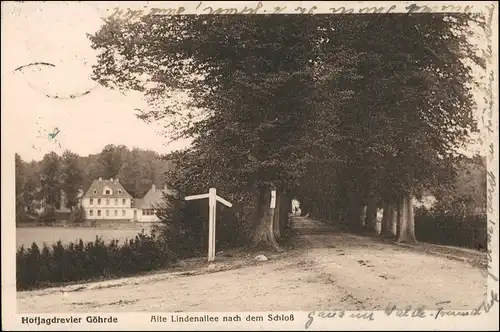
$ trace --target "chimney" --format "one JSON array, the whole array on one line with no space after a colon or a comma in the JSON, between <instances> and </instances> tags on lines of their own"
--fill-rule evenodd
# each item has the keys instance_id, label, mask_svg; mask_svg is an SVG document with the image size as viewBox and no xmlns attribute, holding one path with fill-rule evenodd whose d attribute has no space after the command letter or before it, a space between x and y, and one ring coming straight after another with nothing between
<instances>
[{"instance_id":1,"label":"chimney","mask_svg":"<svg viewBox=\"0 0 500 332\"><path fill-rule=\"evenodd\" d=\"M152 184L152 192L155 192L156 191L156 187L155 184Z\"/></svg>"},{"instance_id":2,"label":"chimney","mask_svg":"<svg viewBox=\"0 0 500 332\"><path fill-rule=\"evenodd\" d=\"M110 182L113 182L113 178L110 178Z\"/></svg>"},{"instance_id":3,"label":"chimney","mask_svg":"<svg viewBox=\"0 0 500 332\"><path fill-rule=\"evenodd\" d=\"M166 183L164 186L164 191L166 192L168 189Z\"/></svg>"},{"instance_id":4,"label":"chimney","mask_svg":"<svg viewBox=\"0 0 500 332\"><path fill-rule=\"evenodd\" d=\"M98 177L100 178L97 180L102 181L102 177Z\"/></svg>"},{"instance_id":5,"label":"chimney","mask_svg":"<svg viewBox=\"0 0 500 332\"><path fill-rule=\"evenodd\" d=\"M115 180L115 183L118 183L119 181L119 179L117 177Z\"/></svg>"}]
</instances>

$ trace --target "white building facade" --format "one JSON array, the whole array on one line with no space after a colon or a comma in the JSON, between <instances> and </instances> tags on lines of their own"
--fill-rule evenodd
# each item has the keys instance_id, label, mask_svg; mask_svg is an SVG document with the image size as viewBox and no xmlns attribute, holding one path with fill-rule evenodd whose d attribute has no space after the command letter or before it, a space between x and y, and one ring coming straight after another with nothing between
<instances>
[{"instance_id":1,"label":"white building facade","mask_svg":"<svg viewBox=\"0 0 500 332\"><path fill-rule=\"evenodd\" d=\"M123 188L118 179L114 179L104 180L101 178L94 180L82 198L81 204L85 211L86 219L93 220L98 220L102 219L109 220L128 220L132 221L134 217L134 209L132 206L132 196Z\"/></svg>"},{"instance_id":2,"label":"white building facade","mask_svg":"<svg viewBox=\"0 0 500 332\"><path fill-rule=\"evenodd\" d=\"M175 193L173 191L169 190L166 186L162 189L157 189L154 183L151 188L142 199L138 199L134 200L133 208L135 208L134 215L134 221L139 222L159 222L158 214L168 208L168 204L166 200L166 195L172 195Z\"/></svg>"}]
</instances>

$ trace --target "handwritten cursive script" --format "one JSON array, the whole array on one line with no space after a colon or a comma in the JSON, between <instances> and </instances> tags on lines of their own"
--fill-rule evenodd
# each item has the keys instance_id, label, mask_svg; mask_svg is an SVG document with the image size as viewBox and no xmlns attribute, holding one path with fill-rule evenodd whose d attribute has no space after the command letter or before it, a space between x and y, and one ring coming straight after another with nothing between
<instances>
[{"instance_id":1,"label":"handwritten cursive script","mask_svg":"<svg viewBox=\"0 0 500 332\"><path fill-rule=\"evenodd\" d=\"M487 237L487 253L488 263L486 271L484 275L496 282L499 280L497 275L492 271L493 255L492 241L495 236L495 230L496 224L494 215L495 211L494 203L495 203L494 195L497 190L497 179L494 172L488 168L487 177L487 210L488 214ZM486 134L496 140L493 135L497 132L493 126L494 101L493 92L493 86L495 79L495 72L494 68L489 68L487 78L487 86L485 90L485 94L484 101L486 105L482 112L482 119L483 125L486 130ZM492 41L492 24L495 7L494 5L486 5L487 12L485 18L484 30L488 46L483 52L483 56L486 61L487 67L491 67L493 62ZM494 164L495 152L495 142L491 140L487 150L488 152L487 158L490 164ZM492 292L492 299L494 297Z\"/></svg>"},{"instance_id":2,"label":"handwritten cursive script","mask_svg":"<svg viewBox=\"0 0 500 332\"><path fill-rule=\"evenodd\" d=\"M214 7L210 2L205 5L203 1L199 1L193 11L181 5L173 7L157 8L135 9L128 8L124 9L117 7L113 8L113 12L106 20L115 18L125 21L138 19L144 16L165 16L190 14L207 15L244 15L267 14L303 14L307 15L328 13L335 14L384 14L396 12L402 12L410 14L419 13L447 12L464 13L469 13L473 11L475 5L448 4L429 6L412 4L398 9L397 5L385 6L358 7L343 6L327 8L320 8L316 5L303 6L307 3L301 3L300 6L291 6L284 2L277 5L273 4L274 7L266 6L263 1L257 1L241 7L230 6Z\"/></svg>"},{"instance_id":3,"label":"handwritten cursive script","mask_svg":"<svg viewBox=\"0 0 500 332\"><path fill-rule=\"evenodd\" d=\"M344 310L335 310L333 311L313 311L308 314L308 319L305 325L305 328L308 329L314 321L315 317L325 319L341 319L346 318L361 319L365 319L370 321L374 321L374 312L370 311L365 312L361 311L353 312L349 314Z\"/></svg>"},{"instance_id":4,"label":"handwritten cursive script","mask_svg":"<svg viewBox=\"0 0 500 332\"><path fill-rule=\"evenodd\" d=\"M388 316L394 315L398 317L406 317L423 318L427 317L425 310L427 308L424 306L418 306L414 308L410 305L409 305L403 309L398 309L396 305L390 304L389 304L384 312Z\"/></svg>"}]
</instances>

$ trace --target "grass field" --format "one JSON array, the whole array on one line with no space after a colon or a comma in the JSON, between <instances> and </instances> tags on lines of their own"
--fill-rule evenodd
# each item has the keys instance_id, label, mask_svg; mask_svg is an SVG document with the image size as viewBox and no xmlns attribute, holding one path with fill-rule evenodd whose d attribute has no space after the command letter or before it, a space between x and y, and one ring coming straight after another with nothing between
<instances>
[{"instance_id":1,"label":"grass field","mask_svg":"<svg viewBox=\"0 0 500 332\"><path fill-rule=\"evenodd\" d=\"M30 246L34 242L41 247L45 242L48 246L60 240L65 244L80 238L84 241L94 241L96 236L100 236L106 242L117 238L122 244L125 239L130 239L143 230L148 234L152 224L147 223L141 224L127 223L125 224L113 224L99 225L95 227L20 227L16 228L16 247L23 245L25 248Z\"/></svg>"}]
</instances>

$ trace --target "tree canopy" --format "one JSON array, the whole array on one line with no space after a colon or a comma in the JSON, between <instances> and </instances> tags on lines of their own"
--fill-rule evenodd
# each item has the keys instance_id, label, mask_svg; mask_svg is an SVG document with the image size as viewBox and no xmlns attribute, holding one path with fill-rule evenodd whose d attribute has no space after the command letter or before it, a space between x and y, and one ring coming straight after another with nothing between
<instances>
[{"instance_id":1,"label":"tree canopy","mask_svg":"<svg viewBox=\"0 0 500 332\"><path fill-rule=\"evenodd\" d=\"M29 216L34 217L40 201L44 200L47 205L54 208L67 208L72 210L77 206L79 190L85 191L95 179L101 177L106 179L113 178L118 178L126 190L135 198L143 197L154 183L157 187L165 186L165 173L173 168L172 162L155 152L136 148L130 149L124 146L116 146L108 143L99 154L82 156L70 151L66 151L60 156L53 152L47 153L41 161L25 162L17 153L15 158L16 176L16 209L17 219L22 220ZM65 207L61 205L62 192L65 197Z\"/></svg>"},{"instance_id":2,"label":"tree canopy","mask_svg":"<svg viewBox=\"0 0 500 332\"><path fill-rule=\"evenodd\" d=\"M483 19L470 15L429 14L425 15L388 14L384 15L275 15L145 16L135 22L111 18L90 38L94 49L99 50L98 63L94 68L94 79L106 87L139 90L148 98L151 108L143 111L141 118L151 121L163 121L173 137L194 137L193 145L189 150L171 155L178 166L170 179L186 191L214 186L238 202L256 207L256 242L273 242L265 209L268 204L266 193L271 189L315 206L315 213L323 215L344 210L350 221L358 220L359 210L363 205L391 204L399 207L408 205L410 196L419 194L422 189L451 178L458 149L463 145L470 133L477 130L473 115L475 105L472 93L472 63L483 65L468 37L470 21L480 25ZM411 232L399 238L412 239Z\"/></svg>"}]
</instances>

